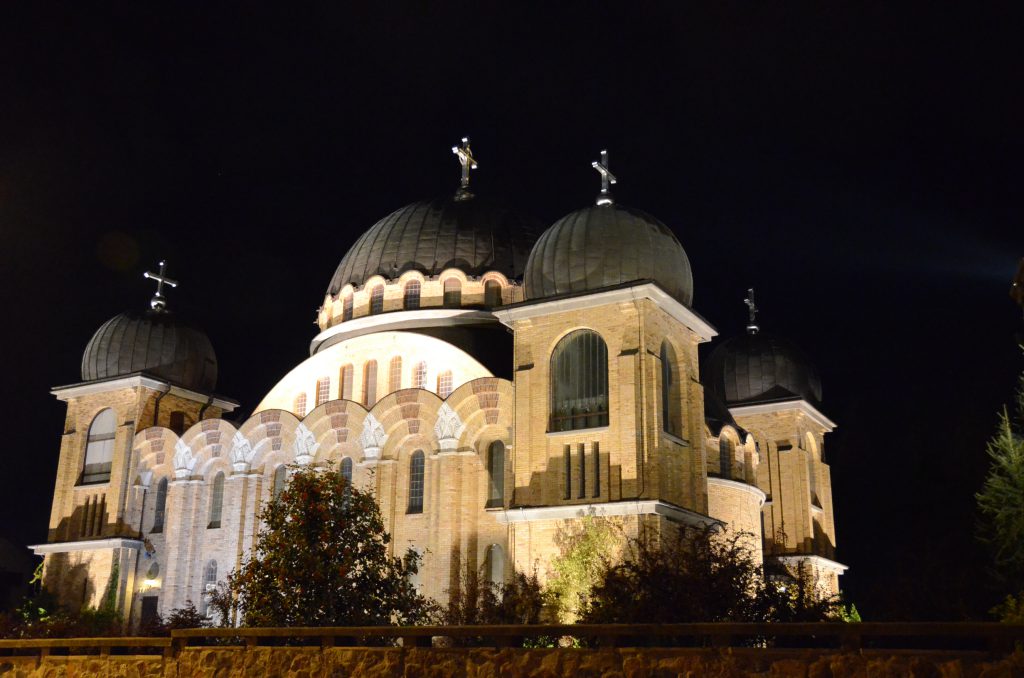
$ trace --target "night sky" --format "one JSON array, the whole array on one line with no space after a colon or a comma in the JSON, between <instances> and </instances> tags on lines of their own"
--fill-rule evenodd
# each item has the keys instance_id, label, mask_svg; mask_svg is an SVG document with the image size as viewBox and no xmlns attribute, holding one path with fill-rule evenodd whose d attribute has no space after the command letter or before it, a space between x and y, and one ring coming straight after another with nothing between
<instances>
[{"instance_id":1,"label":"night sky","mask_svg":"<svg viewBox=\"0 0 1024 678\"><path fill-rule=\"evenodd\" d=\"M5 7L0 18L0 348L3 358L4 465L0 482L0 535L22 545L45 539L65 407L48 393L51 387L80 381L80 356L93 331L119 311L146 308L153 286L140 275L163 257L181 286L169 293L170 307L206 327L220 358L219 393L241 400L245 416L279 378L307 355L317 309L336 266L356 237L398 206L455 190L460 169L449 148L467 134L480 161L473 188L548 223L592 201L600 183L589 163L609 148L619 203L648 210L674 229L693 263L696 309L726 337L744 331L744 290L756 287L762 329L789 337L807 352L822 372L825 414L839 424L825 444L834 486L839 560L852 567L841 583L866 619L982 617L994 600L983 550L974 542L974 497L987 466L984 445L1024 363L1013 339L1022 315L1007 293L1023 248L1021 202L1024 112L1021 82L1024 23L1005 6L963 3L959 11L897 3L671 3L602 10L595 4L512 6L426 3L383 9L335 4L270 13L249 6L185 8L147 3L30 3Z\"/></svg>"}]
</instances>

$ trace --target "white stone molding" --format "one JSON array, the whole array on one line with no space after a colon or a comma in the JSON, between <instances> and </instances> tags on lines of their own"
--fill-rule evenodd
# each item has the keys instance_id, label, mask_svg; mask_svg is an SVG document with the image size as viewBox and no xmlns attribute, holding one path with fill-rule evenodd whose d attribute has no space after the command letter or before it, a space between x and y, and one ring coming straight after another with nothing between
<instances>
[{"instance_id":1,"label":"white stone molding","mask_svg":"<svg viewBox=\"0 0 1024 678\"><path fill-rule=\"evenodd\" d=\"M316 440L314 435L303 422L299 424L295 432L294 450L296 463L303 466L309 465L313 460L320 445Z\"/></svg>"},{"instance_id":2,"label":"white stone molding","mask_svg":"<svg viewBox=\"0 0 1024 678\"><path fill-rule=\"evenodd\" d=\"M439 442L442 453L456 451L459 438L465 429L465 425L454 410L445 401L440 407L434 429L434 433Z\"/></svg>"},{"instance_id":3,"label":"white stone molding","mask_svg":"<svg viewBox=\"0 0 1024 678\"><path fill-rule=\"evenodd\" d=\"M749 494L758 502L758 507L764 506L766 498L766 494L758 488L744 482L729 479L713 477L708 477L707 481L709 488L712 486L717 486L725 488L729 488Z\"/></svg>"},{"instance_id":4,"label":"white stone molding","mask_svg":"<svg viewBox=\"0 0 1024 678\"><path fill-rule=\"evenodd\" d=\"M248 471L254 456L255 452L250 442L240 431L236 431L232 441L230 456L231 461L234 471L238 473L244 473Z\"/></svg>"},{"instance_id":5,"label":"white stone molding","mask_svg":"<svg viewBox=\"0 0 1024 678\"><path fill-rule=\"evenodd\" d=\"M849 569L849 566L821 556L808 554L799 554L797 555L791 555L773 556L778 561L786 565L797 567L802 563L807 563L819 569L834 572L840 575Z\"/></svg>"},{"instance_id":6,"label":"white stone molding","mask_svg":"<svg viewBox=\"0 0 1024 678\"><path fill-rule=\"evenodd\" d=\"M387 331L398 331L428 327L449 327L457 325L469 325L492 324L496 322L496 316L488 311L459 309L426 308L408 311L394 311L377 315L364 316L339 323L319 333L311 342L310 355L342 341L372 333Z\"/></svg>"},{"instance_id":7,"label":"white stone molding","mask_svg":"<svg viewBox=\"0 0 1024 678\"><path fill-rule=\"evenodd\" d=\"M721 521L703 514L657 500L628 500L615 502L504 509L497 511L489 511L499 523L512 523L571 519L589 516L602 517L640 515L661 515L676 522L699 527L722 525Z\"/></svg>"},{"instance_id":8,"label":"white stone molding","mask_svg":"<svg viewBox=\"0 0 1024 678\"><path fill-rule=\"evenodd\" d=\"M734 417L741 418L745 416L776 413L790 411L797 411L805 415L827 432L833 432L837 425L807 401L801 398L777 402L729 407L729 411Z\"/></svg>"},{"instance_id":9,"label":"white stone molding","mask_svg":"<svg viewBox=\"0 0 1024 678\"><path fill-rule=\"evenodd\" d=\"M165 390L166 393L199 402L206 402L211 396L172 385L146 374L139 373L132 375L56 387L50 391L57 399L64 401L77 397L121 389L144 387L156 390ZM236 409L240 403L229 399L214 397L210 403L226 412L230 412Z\"/></svg>"},{"instance_id":10,"label":"white stone molding","mask_svg":"<svg viewBox=\"0 0 1024 678\"><path fill-rule=\"evenodd\" d=\"M62 553L76 551L88 551L121 548L125 548L137 550L143 547L143 541L137 539L121 538L110 538L106 539L64 542L58 542L34 545L29 546L37 556L52 553Z\"/></svg>"},{"instance_id":11,"label":"white stone molding","mask_svg":"<svg viewBox=\"0 0 1024 678\"><path fill-rule=\"evenodd\" d=\"M196 462L196 458L191 449L183 440L178 439L175 445L175 451L172 462L175 469L175 479L184 479L191 476Z\"/></svg>"},{"instance_id":12,"label":"white stone molding","mask_svg":"<svg viewBox=\"0 0 1024 678\"><path fill-rule=\"evenodd\" d=\"M363 429L360 435L360 443L363 449L365 461L377 460L380 459L381 451L385 444L388 438L381 423L376 419L372 413L368 413L363 423Z\"/></svg>"}]
</instances>

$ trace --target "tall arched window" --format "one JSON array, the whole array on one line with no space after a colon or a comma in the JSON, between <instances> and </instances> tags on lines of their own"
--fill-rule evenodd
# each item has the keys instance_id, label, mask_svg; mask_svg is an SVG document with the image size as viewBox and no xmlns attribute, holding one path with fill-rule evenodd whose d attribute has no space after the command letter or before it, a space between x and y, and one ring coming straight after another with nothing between
<instances>
[{"instance_id":1,"label":"tall arched window","mask_svg":"<svg viewBox=\"0 0 1024 678\"><path fill-rule=\"evenodd\" d=\"M551 431L564 431L604 426L608 424L608 384L607 347L600 335L590 330L577 330L564 337L554 349L550 363Z\"/></svg>"},{"instance_id":2,"label":"tall arched window","mask_svg":"<svg viewBox=\"0 0 1024 678\"><path fill-rule=\"evenodd\" d=\"M449 278L444 281L443 288L443 304L445 308L459 308L461 305L461 282L456 278Z\"/></svg>"},{"instance_id":3,"label":"tall arched window","mask_svg":"<svg viewBox=\"0 0 1024 678\"><path fill-rule=\"evenodd\" d=\"M161 478L156 487L153 528L152 526L151 533L159 533L163 531L165 519L168 482L167 478Z\"/></svg>"},{"instance_id":4,"label":"tall arched window","mask_svg":"<svg viewBox=\"0 0 1024 678\"><path fill-rule=\"evenodd\" d=\"M286 487L286 475L287 471L285 466L281 465L276 468L273 476L272 485L272 497L276 499Z\"/></svg>"},{"instance_id":5,"label":"tall arched window","mask_svg":"<svg viewBox=\"0 0 1024 678\"><path fill-rule=\"evenodd\" d=\"M93 420L89 428L80 484L100 483L109 481L111 472L117 423L114 409L107 408L99 412Z\"/></svg>"},{"instance_id":6,"label":"tall arched window","mask_svg":"<svg viewBox=\"0 0 1024 678\"><path fill-rule=\"evenodd\" d=\"M339 393L341 398L347 400L352 400L353 383L353 366L350 364L346 364L340 369L339 376L340 385L339 388Z\"/></svg>"},{"instance_id":7,"label":"tall arched window","mask_svg":"<svg viewBox=\"0 0 1024 678\"><path fill-rule=\"evenodd\" d=\"M719 464L720 476L724 478L730 478L732 473L733 448L732 443L727 437L721 435L719 447Z\"/></svg>"},{"instance_id":8,"label":"tall arched window","mask_svg":"<svg viewBox=\"0 0 1024 678\"><path fill-rule=\"evenodd\" d=\"M427 389L427 366L426 362L421 361L414 366L413 373L413 388Z\"/></svg>"},{"instance_id":9,"label":"tall arched window","mask_svg":"<svg viewBox=\"0 0 1024 678\"><path fill-rule=\"evenodd\" d=\"M662 342L660 354L662 383L661 388L662 422L663 430L673 435L679 436L682 430L681 423L682 416L681 409L680 381L678 375L676 354L671 344L667 340Z\"/></svg>"},{"instance_id":10,"label":"tall arched window","mask_svg":"<svg viewBox=\"0 0 1024 678\"><path fill-rule=\"evenodd\" d=\"M209 616L210 606L209 607L210 598L209 594L216 592L217 576L218 569L216 561L211 560L206 563L203 573L203 588L201 597L202 601L201 608L201 613L205 616Z\"/></svg>"},{"instance_id":11,"label":"tall arched window","mask_svg":"<svg viewBox=\"0 0 1024 678\"><path fill-rule=\"evenodd\" d=\"M453 389L453 380L451 370L446 370L439 373L437 379L437 393L440 398L446 398L450 395Z\"/></svg>"},{"instance_id":12,"label":"tall arched window","mask_svg":"<svg viewBox=\"0 0 1024 678\"><path fill-rule=\"evenodd\" d=\"M307 398L305 393L300 393L295 397L293 410L296 416L301 419L307 414Z\"/></svg>"},{"instance_id":13,"label":"tall arched window","mask_svg":"<svg viewBox=\"0 0 1024 678\"><path fill-rule=\"evenodd\" d=\"M485 558L485 568L484 575L487 582L501 587L504 583L505 560L503 548L497 544L492 544L487 547Z\"/></svg>"},{"instance_id":14,"label":"tall arched window","mask_svg":"<svg viewBox=\"0 0 1024 678\"><path fill-rule=\"evenodd\" d=\"M502 291L501 284L494 280L489 280L485 283L484 290L484 302L487 307L491 307L500 306L502 302L501 291Z\"/></svg>"},{"instance_id":15,"label":"tall arched window","mask_svg":"<svg viewBox=\"0 0 1024 678\"><path fill-rule=\"evenodd\" d=\"M401 389L402 358L399 356L395 356L390 360L389 367L389 393L394 392Z\"/></svg>"},{"instance_id":16,"label":"tall arched window","mask_svg":"<svg viewBox=\"0 0 1024 678\"><path fill-rule=\"evenodd\" d=\"M421 284L419 280L411 280L405 284L404 293L403 306L405 310L415 310L420 308L420 302Z\"/></svg>"},{"instance_id":17,"label":"tall arched window","mask_svg":"<svg viewBox=\"0 0 1024 678\"><path fill-rule=\"evenodd\" d=\"M423 512L424 487L424 454L422 450L417 450L410 456L409 473L409 495L407 513L414 514Z\"/></svg>"},{"instance_id":18,"label":"tall arched window","mask_svg":"<svg viewBox=\"0 0 1024 678\"><path fill-rule=\"evenodd\" d=\"M363 403L365 407L370 408L376 403L377 398L376 394L377 386L377 364L375 360L370 360L365 363L363 371Z\"/></svg>"},{"instance_id":19,"label":"tall arched window","mask_svg":"<svg viewBox=\"0 0 1024 678\"><path fill-rule=\"evenodd\" d=\"M327 402L330 398L330 377L325 376L317 381L316 406L319 406Z\"/></svg>"},{"instance_id":20,"label":"tall arched window","mask_svg":"<svg viewBox=\"0 0 1024 678\"><path fill-rule=\"evenodd\" d=\"M222 514L224 485L224 473L218 472L214 479L211 489L209 515L208 529L220 527Z\"/></svg>"},{"instance_id":21,"label":"tall arched window","mask_svg":"<svg viewBox=\"0 0 1024 678\"><path fill-rule=\"evenodd\" d=\"M340 468L342 476L349 485L351 485L353 474L353 462L350 457L346 457L342 460Z\"/></svg>"},{"instance_id":22,"label":"tall arched window","mask_svg":"<svg viewBox=\"0 0 1024 678\"><path fill-rule=\"evenodd\" d=\"M353 316L353 298L352 294L349 294L344 297L343 302L343 311L342 320L345 321L351 320Z\"/></svg>"},{"instance_id":23,"label":"tall arched window","mask_svg":"<svg viewBox=\"0 0 1024 678\"><path fill-rule=\"evenodd\" d=\"M379 314L383 312L384 308L384 287L381 285L377 285L371 290L370 307L370 314Z\"/></svg>"},{"instance_id":24,"label":"tall arched window","mask_svg":"<svg viewBox=\"0 0 1024 678\"><path fill-rule=\"evenodd\" d=\"M502 441L496 440L489 445L488 450L487 468L489 481L487 507L499 507L503 505L504 493L505 446Z\"/></svg>"}]
</instances>

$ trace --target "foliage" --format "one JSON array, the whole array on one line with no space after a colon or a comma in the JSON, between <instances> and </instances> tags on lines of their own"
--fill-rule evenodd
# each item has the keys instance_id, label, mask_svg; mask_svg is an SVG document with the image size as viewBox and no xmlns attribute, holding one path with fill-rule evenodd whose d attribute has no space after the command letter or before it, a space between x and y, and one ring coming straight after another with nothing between
<instances>
[{"instance_id":1,"label":"foliage","mask_svg":"<svg viewBox=\"0 0 1024 678\"><path fill-rule=\"evenodd\" d=\"M1022 374L1012 414L1005 406L1001 414L995 436L988 442L987 451L990 458L990 467L981 491L976 496L981 518L980 538L989 544L993 554L996 572L1011 591L1024 591L1024 376Z\"/></svg>"},{"instance_id":2,"label":"foliage","mask_svg":"<svg viewBox=\"0 0 1024 678\"><path fill-rule=\"evenodd\" d=\"M169 631L180 629L203 628L209 626L209 619L199 612L191 600L187 600L183 607L171 610L165 619L158 616L140 629L143 635L166 635Z\"/></svg>"},{"instance_id":3,"label":"foliage","mask_svg":"<svg viewBox=\"0 0 1024 678\"><path fill-rule=\"evenodd\" d=\"M1001 603L990 610L992 614L999 618L1000 622L1012 624L1024 624L1024 591L1015 595L1008 595Z\"/></svg>"},{"instance_id":4,"label":"foliage","mask_svg":"<svg viewBox=\"0 0 1024 678\"><path fill-rule=\"evenodd\" d=\"M477 572L470 570L461 578L458 587L448 590L449 602L440 615L441 623L448 625L472 625L537 624L541 622L547 598L536 575L527 575L515 571L510 581L499 584L484 580Z\"/></svg>"},{"instance_id":5,"label":"foliage","mask_svg":"<svg viewBox=\"0 0 1024 678\"><path fill-rule=\"evenodd\" d=\"M591 591L600 580L609 565L609 559L620 551L625 540L619 528L606 519L588 515L576 523L561 529L556 535L556 543L562 553L551 561L551 573L546 590L550 617L560 623L575 623L586 606Z\"/></svg>"},{"instance_id":6,"label":"foliage","mask_svg":"<svg viewBox=\"0 0 1024 678\"><path fill-rule=\"evenodd\" d=\"M419 557L411 548L401 558L388 555L389 536L373 496L349 485L340 472L330 468L316 470L297 466L286 488L264 506L259 517L263 524L251 553L238 570L229 574L227 585L231 595L230 618L238 615L243 626L360 626L420 623L431 611L427 600L417 592L411 581L418 569Z\"/></svg>"},{"instance_id":7,"label":"foliage","mask_svg":"<svg viewBox=\"0 0 1024 678\"><path fill-rule=\"evenodd\" d=\"M58 605L55 599L49 592L43 590L26 598L15 610L0 615L0 638L58 638L81 637L109 637L122 635L124 627L123 619L116 611L86 607L76 611L67 610Z\"/></svg>"},{"instance_id":8,"label":"foliage","mask_svg":"<svg viewBox=\"0 0 1024 678\"><path fill-rule=\"evenodd\" d=\"M119 563L115 560L112 565L110 573L99 608L105 612L111 613L116 610L117 596L120 576Z\"/></svg>"},{"instance_id":9,"label":"foliage","mask_svg":"<svg viewBox=\"0 0 1024 678\"><path fill-rule=\"evenodd\" d=\"M850 605L843 605L839 606L838 611L839 618L844 622L849 623L858 623L862 621L862 619L857 609L856 605L851 603Z\"/></svg>"}]
</instances>

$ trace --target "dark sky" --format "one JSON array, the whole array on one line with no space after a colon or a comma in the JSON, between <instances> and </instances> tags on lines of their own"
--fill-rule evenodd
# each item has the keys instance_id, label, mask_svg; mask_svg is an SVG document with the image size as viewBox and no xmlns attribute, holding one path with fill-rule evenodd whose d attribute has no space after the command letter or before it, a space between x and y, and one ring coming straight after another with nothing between
<instances>
[{"instance_id":1,"label":"dark sky","mask_svg":"<svg viewBox=\"0 0 1024 678\"><path fill-rule=\"evenodd\" d=\"M152 292L140 274L162 257L182 286L170 294L171 306L206 327L220 358L219 390L250 410L282 375L306 356L316 309L338 262L358 235L394 208L455 189L459 170L449 146L468 133L481 164L473 185L546 223L591 202L599 183L589 164L603 147L610 148L619 202L650 211L673 228L689 254L695 274L695 308L726 336L743 331L745 288L756 287L764 329L795 339L823 372L824 412L840 425L825 446L832 469L840 560L852 566L843 584L866 618L979 616L993 601L982 551L973 541L973 499L986 467L984 445L1023 365L1012 336L1021 319L1006 293L1024 244L1021 230L1023 18L998 4L963 3L959 10L901 3L668 3L601 9L596 3L512 5L422 3L370 10L370 4L336 3L269 13L250 6L186 8L148 3L31 3L6 7L0 19L0 285L5 461L0 482L0 535L22 544L45 539L64 410L48 389L79 380L80 355L95 328L123 309L144 307Z\"/></svg>"}]
</instances>

